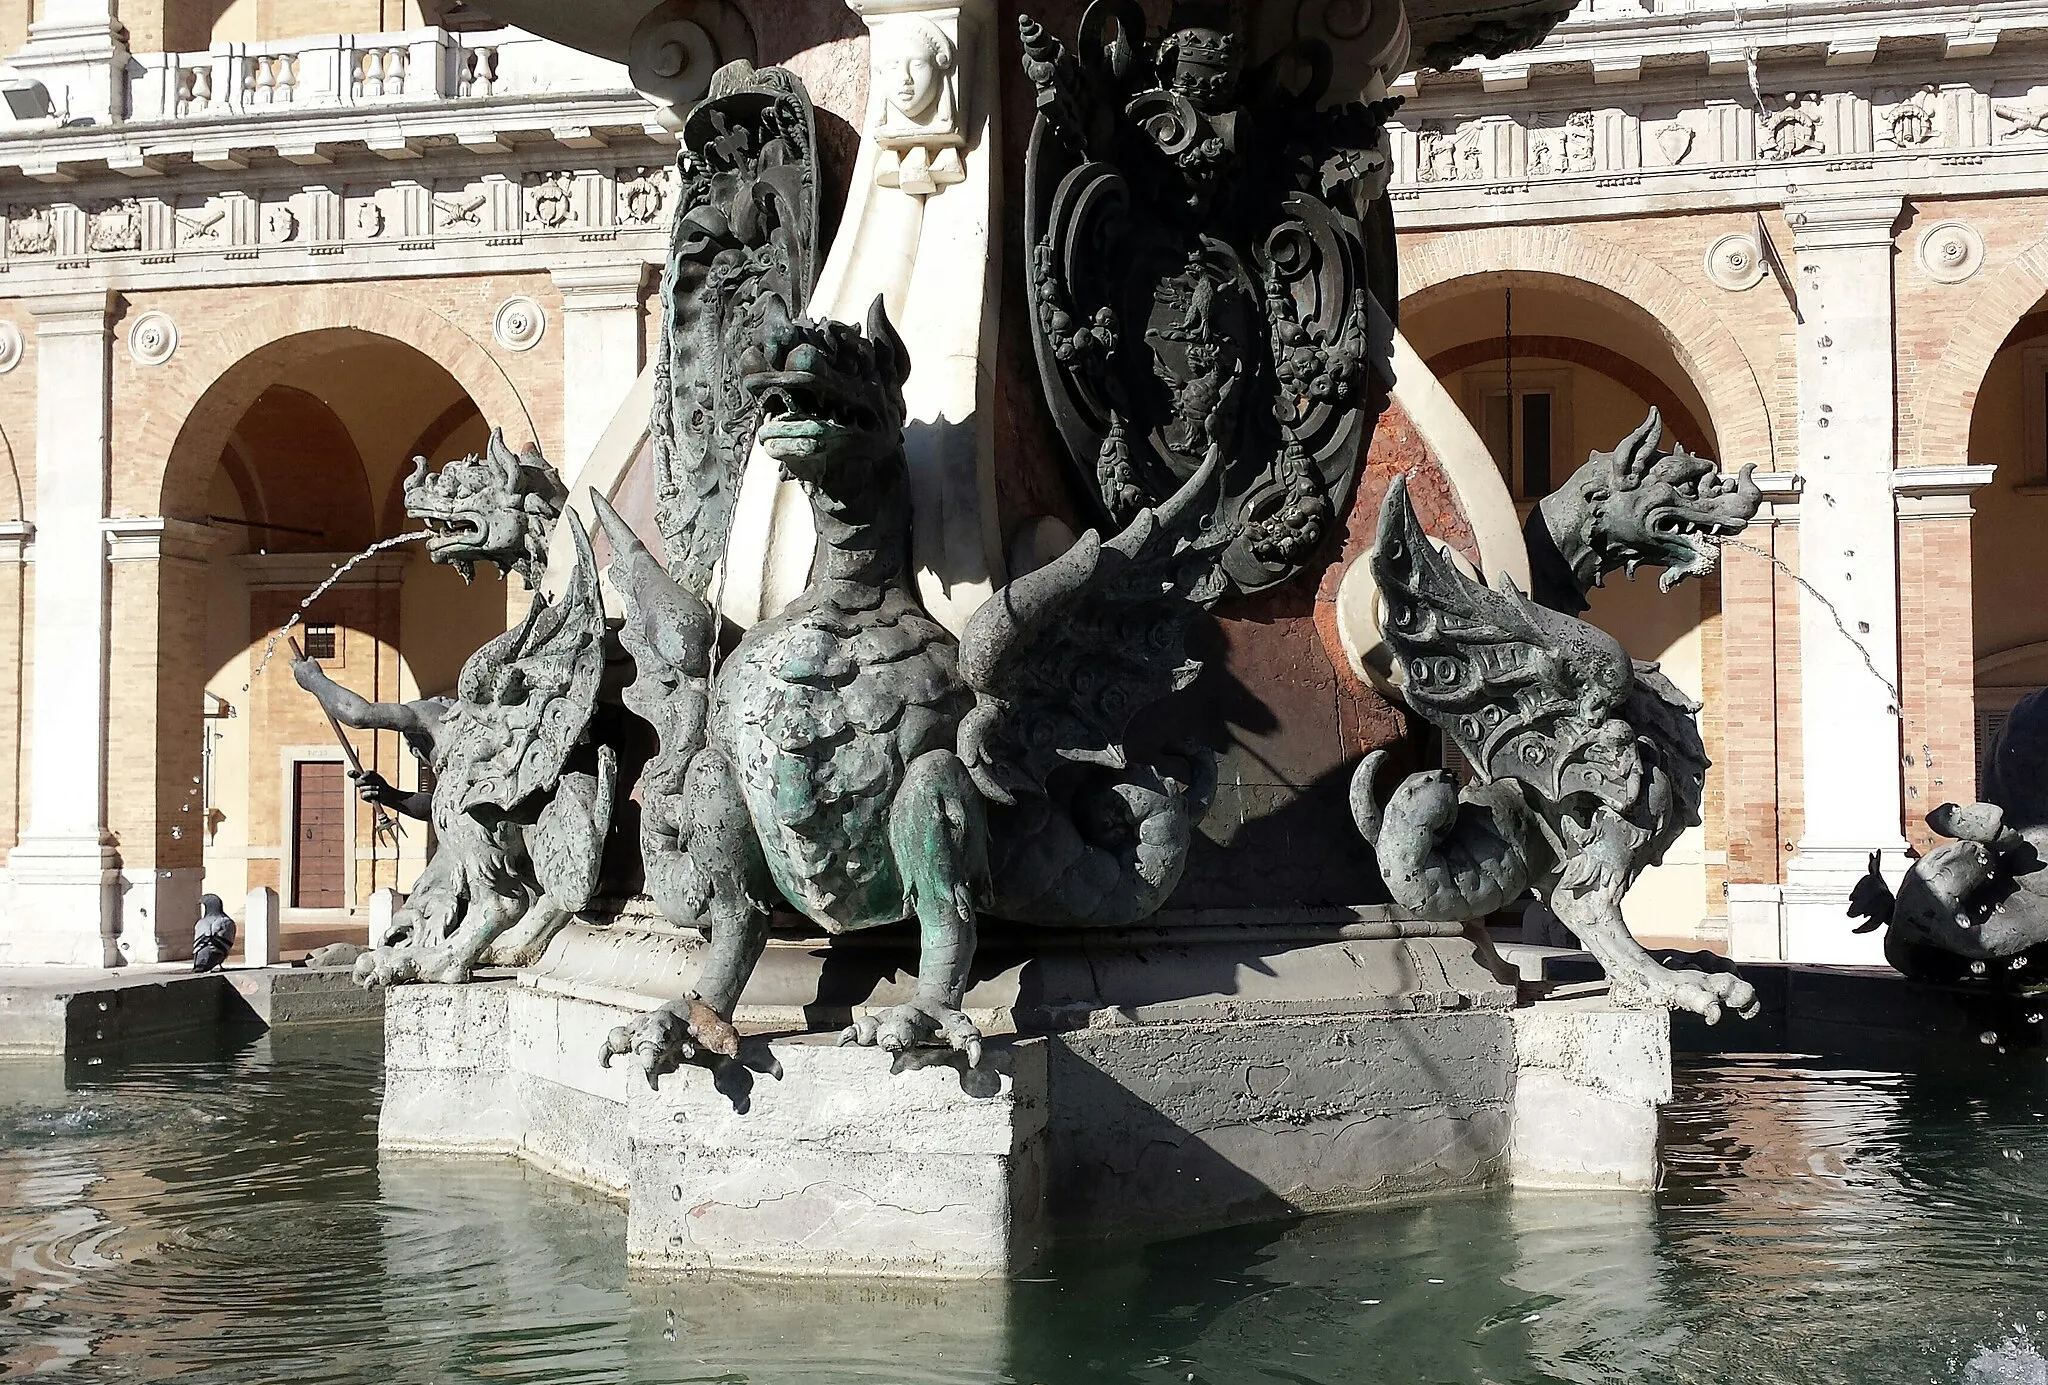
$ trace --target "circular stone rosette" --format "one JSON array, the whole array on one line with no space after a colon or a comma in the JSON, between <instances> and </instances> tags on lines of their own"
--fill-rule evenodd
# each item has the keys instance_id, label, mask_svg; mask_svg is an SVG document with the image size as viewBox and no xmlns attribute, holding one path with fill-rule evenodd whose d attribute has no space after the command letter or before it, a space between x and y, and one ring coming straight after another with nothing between
<instances>
[{"instance_id":1,"label":"circular stone rosette","mask_svg":"<svg viewBox=\"0 0 2048 1385\"><path fill-rule=\"evenodd\" d=\"M1927 276L1940 283L1957 283L1972 277L1982 265L1985 251L1981 235L1968 224L1957 221L1944 221L1929 227L1919 239L1916 255Z\"/></svg>"},{"instance_id":2,"label":"circular stone rosette","mask_svg":"<svg viewBox=\"0 0 2048 1385\"><path fill-rule=\"evenodd\" d=\"M1759 246L1751 235L1729 234L1718 238L1708 247L1704 260L1704 272L1709 280L1725 290L1739 292L1753 287L1763 279L1765 268Z\"/></svg>"},{"instance_id":3,"label":"circular stone rosette","mask_svg":"<svg viewBox=\"0 0 2048 1385\"><path fill-rule=\"evenodd\" d=\"M11 371L22 362L24 351L24 339L19 329L12 323L0 322L0 374Z\"/></svg>"},{"instance_id":4,"label":"circular stone rosette","mask_svg":"<svg viewBox=\"0 0 2048 1385\"><path fill-rule=\"evenodd\" d=\"M546 315L540 304L531 297L509 298L499 305L493 316L493 334L496 341L507 349L517 351L529 350L540 342L546 329Z\"/></svg>"},{"instance_id":5,"label":"circular stone rosette","mask_svg":"<svg viewBox=\"0 0 2048 1385\"><path fill-rule=\"evenodd\" d=\"M140 364L146 366L159 366L168 361L176 350L179 342L178 328L172 318L163 312L153 311L140 315L131 326L128 335L128 344L131 355Z\"/></svg>"}]
</instances>

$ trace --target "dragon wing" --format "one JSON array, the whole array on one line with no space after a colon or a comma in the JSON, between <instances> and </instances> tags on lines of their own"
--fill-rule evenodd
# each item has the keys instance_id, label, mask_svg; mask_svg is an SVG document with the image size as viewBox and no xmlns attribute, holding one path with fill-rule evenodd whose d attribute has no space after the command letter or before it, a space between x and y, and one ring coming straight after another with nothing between
<instances>
[{"instance_id":1,"label":"dragon wing","mask_svg":"<svg viewBox=\"0 0 2048 1385\"><path fill-rule=\"evenodd\" d=\"M962 636L958 667L977 699L959 729L959 752L981 792L994 802L1012 806L1022 798L1043 799L1054 771L1076 761L1122 769L1125 734L1138 713L1193 681L1202 666L1185 651L1190 619L1219 586L1212 555L1229 537L1197 529L1212 503L1221 454L1212 447L1206 461L1162 507L1143 509L1122 531L1105 542L1091 529L1060 557L1012 581L979 608Z\"/></svg>"},{"instance_id":2,"label":"dragon wing","mask_svg":"<svg viewBox=\"0 0 2048 1385\"><path fill-rule=\"evenodd\" d=\"M588 731L604 666L605 617L591 544L578 517L569 515L577 562L564 594L556 602L537 595L525 620L480 649L465 663L459 679L457 700L443 719L436 746L435 816L487 806L509 814L533 794L556 786L569 756Z\"/></svg>"},{"instance_id":3,"label":"dragon wing","mask_svg":"<svg viewBox=\"0 0 2048 1385\"><path fill-rule=\"evenodd\" d=\"M800 79L780 68L757 70L742 61L720 68L705 99L692 108L682 132L681 190L662 287L662 334L656 357L650 437L656 481L656 510L671 573L683 585L702 597L724 552L733 507L760 417L760 405L739 386L739 364L746 347L777 325L801 319L815 280L819 218L815 123L811 103Z\"/></svg>"},{"instance_id":4,"label":"dragon wing","mask_svg":"<svg viewBox=\"0 0 2048 1385\"><path fill-rule=\"evenodd\" d=\"M1498 591L1467 577L1429 542L1407 496L1405 478L1396 478L1386 496L1371 557L1372 570L1386 601L1384 632L1404 671L1403 697L1411 709L1444 731L1484 780L1516 779L1552 805L1586 791L1624 811L1640 799L1642 771L1633 729L1617 716L1635 691L1634 666L1618 642L1601 630L1530 602L1504 574Z\"/></svg>"}]
</instances>

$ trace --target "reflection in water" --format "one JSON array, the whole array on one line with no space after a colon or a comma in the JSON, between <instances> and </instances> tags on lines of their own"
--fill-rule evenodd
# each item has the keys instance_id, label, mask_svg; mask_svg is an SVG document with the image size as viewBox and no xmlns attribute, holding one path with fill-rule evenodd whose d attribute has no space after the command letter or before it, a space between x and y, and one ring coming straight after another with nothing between
<instances>
[{"instance_id":1,"label":"reflection in water","mask_svg":"<svg viewBox=\"0 0 2048 1385\"><path fill-rule=\"evenodd\" d=\"M0 1068L0 1374L41 1369L63 1380L426 1382L939 1382L1349 1385L1353 1382L1963 1382L1967 1385L2048 1385L2048 1299L2037 1274L2048 1250L2048 1071L2011 1061L1878 1073L1781 1058L1726 1059L1685 1068L1667 1126L1668 1185L1657 1197L1484 1196L1142 1246L1068 1246L1044 1273L1018 1285L704 1278L628 1281L619 1207L510 1162L378 1157L373 1140L380 1074L367 1031L342 1027L120 1065Z\"/></svg>"}]
</instances>

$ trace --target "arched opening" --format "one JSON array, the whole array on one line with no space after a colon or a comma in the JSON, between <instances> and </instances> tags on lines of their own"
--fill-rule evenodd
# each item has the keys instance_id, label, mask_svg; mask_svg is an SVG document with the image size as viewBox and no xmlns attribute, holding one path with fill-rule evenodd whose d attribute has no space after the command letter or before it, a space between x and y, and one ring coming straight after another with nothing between
<instances>
[{"instance_id":1,"label":"arched opening","mask_svg":"<svg viewBox=\"0 0 2048 1385\"><path fill-rule=\"evenodd\" d=\"M1998 467L1990 483L1975 493L1970 532L1977 750L1980 763L2006 713L2028 692L2048 684L2048 608L2036 599L2013 599L2014 593L2036 593L2048 586L2048 553L2040 539L2048 524L2048 298L2044 298L2014 325L1992 359L1977 390L1969 421L1969 461Z\"/></svg>"},{"instance_id":2,"label":"arched opening","mask_svg":"<svg viewBox=\"0 0 2048 1385\"><path fill-rule=\"evenodd\" d=\"M1678 443L1720 461L1715 420L1663 328L1648 312L1607 289L1554 274L1497 270L1438 283L1403 304L1402 329L1484 439L1524 520L1544 496L1563 486L1593 452L1611 450L1656 406L1666 422L1665 447ZM1592 594L1586 619L1615 635L1636 659L1656 661L1680 689L1705 704L1702 727L1711 757L1719 762L1719 584L1714 577L1661 593L1651 572L1634 582L1617 577ZM1718 778L1709 783L1705 828L1691 830L1627 897L1628 921L1640 937L1687 940L1716 935L1724 911L1725 851Z\"/></svg>"},{"instance_id":3,"label":"arched opening","mask_svg":"<svg viewBox=\"0 0 2048 1385\"><path fill-rule=\"evenodd\" d=\"M488 427L476 403L442 366L406 343L358 330L329 331L275 342L235 367L239 390L254 369L262 383L229 428L206 485L200 521L214 534L202 566L204 631L192 659L192 710L160 719L160 758L184 759L182 738L197 738L197 770L173 815L174 836L195 816L204 886L236 908L249 889L270 885L282 898L286 953L338 939L362 940L369 898L377 888L409 889L426 857L427 824L375 814L355 798L346 754L317 701L295 684L284 644L259 673L270 637L335 569L376 542L407 531L401 489L416 454L435 464L484 449ZM306 609L294 637L333 680L373 701L405 701L451 692L466 655L506 627L509 592L489 574L470 586L412 544L361 562ZM421 788L420 767L395 733L343 732L361 765L403 788ZM173 632L166 628L160 674L166 711L185 705Z\"/></svg>"}]
</instances>

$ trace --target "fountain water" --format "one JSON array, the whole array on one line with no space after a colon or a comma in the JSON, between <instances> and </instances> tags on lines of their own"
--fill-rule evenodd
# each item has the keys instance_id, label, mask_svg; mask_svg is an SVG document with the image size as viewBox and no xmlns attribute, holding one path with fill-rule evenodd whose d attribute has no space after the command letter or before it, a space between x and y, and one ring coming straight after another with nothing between
<instances>
[{"instance_id":1,"label":"fountain water","mask_svg":"<svg viewBox=\"0 0 2048 1385\"><path fill-rule=\"evenodd\" d=\"M352 569L376 554L404 544L433 538L434 530L422 529L380 540L339 566L306 597L288 620L269 637L250 682L244 683L242 691L248 691L255 678L261 676L271 660L280 641L300 622L311 605L341 580Z\"/></svg>"}]
</instances>

